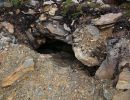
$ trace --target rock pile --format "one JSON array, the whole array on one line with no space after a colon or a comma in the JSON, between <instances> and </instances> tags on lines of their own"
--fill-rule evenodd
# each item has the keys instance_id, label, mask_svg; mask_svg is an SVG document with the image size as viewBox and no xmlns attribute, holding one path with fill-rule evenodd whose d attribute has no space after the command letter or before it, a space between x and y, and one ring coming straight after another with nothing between
<instances>
[{"instance_id":1,"label":"rock pile","mask_svg":"<svg viewBox=\"0 0 130 100\"><path fill-rule=\"evenodd\" d=\"M97 79L103 80L106 79L112 80L116 88L123 90L130 89L130 20L128 16L124 16L127 10L119 7L114 7L103 3L116 3L116 0L98 0L97 3L90 1L86 2L82 1L76 1L74 0L71 2L67 0L65 2L61 1L46 1L41 4L37 1L34 0L26 4L22 7L17 9L12 7L11 9L5 8L0 11L0 50L3 52L10 44L12 49L14 44L23 44L35 50L39 49L41 46L45 46L48 42L50 43L57 40L67 44L72 47L73 53L75 57L79 62L74 61L74 64L78 65L79 63L89 69L94 69L95 77ZM58 100L57 97L63 97L59 96L55 97L54 90L51 88L59 89L59 85L64 86L66 91L68 90L67 85L72 88L71 93L74 88L80 88L78 90L74 90L76 94L80 91L82 95L81 97L87 95L87 96L92 94L87 94L89 91L80 90L82 88L81 84L77 83L79 81L77 77L73 84L73 81L65 77L73 77L77 73L75 73L70 76L72 70L71 67L73 68L73 61L64 61L68 63L62 65L66 67L70 64L70 68L61 68L56 64L57 62L57 56L64 59L64 57L71 60L75 58L66 56L69 54L56 54L53 60L53 54L43 56L43 60L47 60L47 63L43 61L45 63L41 67L50 65L48 66L51 68L50 73L47 67L41 68L41 73L43 69L44 74L40 73L40 79L45 81L38 84L44 83L46 90L48 86L48 93L51 93L52 97L56 98ZM1 87L5 87L14 85L19 79L31 71L35 73L33 77L31 77L31 81L33 81L33 78L37 79L35 71L36 70L39 72L40 69L35 69L34 62L40 63L39 58L35 59L31 58L23 61L22 65L17 65L18 68L15 68L14 71L2 79ZM103 88L103 96L98 97L98 100L104 100L103 97L107 100L118 100L118 96L111 93L106 89ZM122 93L121 98L125 95L129 100L129 95L128 97L129 90ZM55 77L60 81L62 81L58 83L58 88L54 87L56 81ZM93 95L97 90L93 89L90 89ZM52 64L58 67L57 69L53 69ZM59 78L61 74L64 80L63 80ZM92 84L96 83L96 79L90 78L95 81ZM84 74L78 73L85 78ZM70 86L76 84L73 88ZM50 83L54 80L54 84ZM26 86L28 87L24 82L26 91ZM48 74L52 75L50 78ZM90 87L83 87L88 89ZM66 93L68 97L71 96ZM42 59L42 53L41 56L40 59ZM79 79L83 79L80 76ZM95 100L94 98L89 100ZM73 97L72 100L75 98L77 97ZM86 83L84 81L83 85ZM31 86L34 88L36 86ZM22 89L20 91L24 92ZM58 76L55 74L58 73ZM56 61L54 60L56 57ZM0 64L2 63L0 60ZM49 91L53 90L53 92ZM35 99L38 97L34 97ZM88 97L84 97L85 99ZM59 58L58 59L59 64ZM37 64L35 65L41 65ZM76 86L79 85L79 87Z\"/></svg>"}]
</instances>

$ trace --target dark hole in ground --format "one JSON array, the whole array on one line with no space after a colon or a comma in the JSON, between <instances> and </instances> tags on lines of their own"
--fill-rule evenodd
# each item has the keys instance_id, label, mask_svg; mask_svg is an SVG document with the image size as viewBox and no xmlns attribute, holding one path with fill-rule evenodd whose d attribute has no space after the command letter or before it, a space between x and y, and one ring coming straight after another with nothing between
<instances>
[{"instance_id":1,"label":"dark hole in ground","mask_svg":"<svg viewBox=\"0 0 130 100\"><path fill-rule=\"evenodd\" d=\"M35 50L39 53L44 54L56 53L61 52L66 52L72 55L74 55L74 53L72 49L72 46L66 43L59 40L52 39L48 38L46 38L46 43L42 45L37 49Z\"/></svg>"},{"instance_id":2,"label":"dark hole in ground","mask_svg":"<svg viewBox=\"0 0 130 100\"><path fill-rule=\"evenodd\" d=\"M42 45L37 49L36 50L38 53L45 54L57 53L64 52L69 54L71 58L70 58L67 60L71 59L76 60L80 65L82 67L77 69L83 70L86 74L87 73L88 76L88 71L90 76L94 76L96 71L98 67L99 66L90 67L86 67L88 66L84 65L80 62L79 62L75 56L75 55L72 49L72 45L70 45L66 43L59 40L58 40L47 38L46 41L46 43ZM76 69L74 65L74 68L71 68L75 70Z\"/></svg>"}]
</instances>

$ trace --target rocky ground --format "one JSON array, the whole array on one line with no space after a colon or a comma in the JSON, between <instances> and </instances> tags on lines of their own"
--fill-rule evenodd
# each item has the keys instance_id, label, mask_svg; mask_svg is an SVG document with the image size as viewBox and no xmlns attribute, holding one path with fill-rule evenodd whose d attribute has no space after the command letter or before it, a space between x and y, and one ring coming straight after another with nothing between
<instances>
[{"instance_id":1,"label":"rocky ground","mask_svg":"<svg viewBox=\"0 0 130 100\"><path fill-rule=\"evenodd\" d=\"M1 4L0 13L0 100L130 100L130 31L130 1L114 0L99 0L95 1L91 0L83 1L70 0L58 1L44 1L31 0L18 5L13 3L5 2L3 8Z\"/></svg>"}]
</instances>

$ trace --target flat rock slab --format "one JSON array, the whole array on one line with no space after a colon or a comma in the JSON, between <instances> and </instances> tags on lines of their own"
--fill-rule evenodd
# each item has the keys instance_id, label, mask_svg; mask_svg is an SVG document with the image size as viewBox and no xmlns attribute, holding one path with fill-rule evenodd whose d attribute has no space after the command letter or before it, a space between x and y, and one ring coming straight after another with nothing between
<instances>
[{"instance_id":1,"label":"flat rock slab","mask_svg":"<svg viewBox=\"0 0 130 100\"><path fill-rule=\"evenodd\" d=\"M111 24L115 22L116 22L117 19L122 16L122 13L109 13L104 15L103 16L102 14L100 18L94 19L92 21L93 24L98 25L104 25Z\"/></svg>"}]
</instances>

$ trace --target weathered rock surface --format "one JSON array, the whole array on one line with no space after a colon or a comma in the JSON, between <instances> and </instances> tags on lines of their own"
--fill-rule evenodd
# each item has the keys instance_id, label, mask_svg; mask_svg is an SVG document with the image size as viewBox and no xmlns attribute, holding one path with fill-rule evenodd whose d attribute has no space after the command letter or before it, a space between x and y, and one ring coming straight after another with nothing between
<instances>
[{"instance_id":1,"label":"weathered rock surface","mask_svg":"<svg viewBox=\"0 0 130 100\"><path fill-rule=\"evenodd\" d=\"M26 73L21 77L15 83L10 86L2 89L0 85L0 99L3 100L7 100L8 98L14 100L25 100L29 99L34 100L48 100L46 99L55 100L78 100L76 99L83 100L87 100L85 99L92 100L104 100L103 97L107 100L111 100L116 90L112 88L112 86L111 81L104 81L102 82L93 78L88 76L83 70L80 70L81 65L70 55L66 53L48 54L42 54L40 55L36 53L30 49L24 46L20 45L14 48L11 48L7 51L2 53L4 58L4 59L0 66L0 80L4 79L7 76L11 74L14 70L18 68L18 65L22 62L24 62L26 57L30 56L34 60L35 64L35 66L34 71L31 71ZM0 83L1 85L1 80Z\"/></svg>"},{"instance_id":2,"label":"weathered rock surface","mask_svg":"<svg viewBox=\"0 0 130 100\"><path fill-rule=\"evenodd\" d=\"M120 86L117 88L123 88L121 87L127 88L125 87L129 88L129 85L128 87L124 85L128 85L129 83L129 75L128 75L126 70L122 72L121 71L125 66L129 67L130 57L130 39L129 35L130 36L129 30L128 26L129 28L129 21L128 21L121 19L121 21L122 22L118 21L118 27L115 27L115 32L113 32L112 37L108 39L107 44L107 48L106 46L107 52L107 56L105 60L104 60L99 68L96 73L96 77L97 76L101 79L106 79L117 78L118 74L120 76L119 81L120 81L117 86ZM126 82L121 82L121 80L126 80ZM123 74L120 74L120 72L123 73ZM124 24L122 24L123 21ZM121 29L118 28L123 28ZM121 31L118 30L123 30ZM123 77L121 76L123 75Z\"/></svg>"},{"instance_id":3,"label":"weathered rock surface","mask_svg":"<svg viewBox=\"0 0 130 100\"><path fill-rule=\"evenodd\" d=\"M97 71L96 74L100 79L109 79L113 78L113 77L115 73L119 73L121 69L121 67L128 63L129 63L130 51L129 53L130 49L129 47L130 47L129 43L130 45L130 41L124 38L123 38L119 40L117 39L111 39L108 44L107 47L107 56L106 58L101 65Z\"/></svg>"},{"instance_id":4,"label":"weathered rock surface","mask_svg":"<svg viewBox=\"0 0 130 100\"><path fill-rule=\"evenodd\" d=\"M2 87L6 87L11 85L15 82L26 73L30 71L34 71L34 63L32 58L24 58L26 59L24 63L20 66L11 74L2 80Z\"/></svg>"},{"instance_id":5,"label":"weathered rock surface","mask_svg":"<svg viewBox=\"0 0 130 100\"><path fill-rule=\"evenodd\" d=\"M1 11L2 13L0 18L2 31L0 35L0 48L2 47L0 54L0 100L108 100L117 99L119 90L115 90L112 86L112 82L108 80L101 81L93 77L88 76L97 69L97 66L101 65L96 74L100 79L109 79L117 77L119 74L119 79L117 83L117 89L129 89L129 71L125 65L129 64L130 60L130 52L129 32L123 31L119 33L119 29L117 34L107 41L106 39L111 36L112 28L107 28L113 26L118 17L122 15L121 13L112 13L114 12L118 12L117 10L111 11L108 9L102 10L94 3L91 4L92 1L88 1L89 5L85 5L86 3L81 7L77 5L85 1L79 1L75 0L78 4L74 4L69 9L65 15L62 15L59 8L63 6L60 0L54 1L46 1L42 4L36 0L31 0L30 5L33 6L22 9L17 9ZM76 58L72 56L74 56L72 50L69 49L73 55L64 52L66 51L56 49L57 52L52 52L55 50L50 50L50 47L53 48L52 44L53 40L59 42L64 41L58 46L64 49L72 48L67 44L72 44L73 48ZM37 51L43 50L42 54L37 53L27 47L22 45L10 46L16 42L12 35L14 35L18 38L20 44L21 43L28 44L35 48L35 50L44 44L45 48L42 48ZM87 24L91 22L91 18L96 17L102 15L99 19L94 19L93 24ZM130 97L122 92L121 99L125 95L127 99ZM90 66L96 66L93 68L89 67L85 68L84 64ZM120 30L124 29L124 27L116 25ZM105 6L100 0L98 0L102 7ZM8 32L9 34L3 33L2 34L3 30ZM70 33L76 29L74 28L78 28L74 33ZM30 57L31 59L27 60L26 61L26 57ZM125 27L129 28L128 22ZM84 24L81 28L77 26ZM107 53L106 50L106 40L107 42ZM81 13L78 9L82 9ZM8 49L2 49L7 47L8 45ZM6 20L8 22L1 22ZM56 44L54 42L54 49ZM79 18L80 14L82 18ZM10 33L15 33L11 35ZM49 44L49 46L45 45ZM79 63L82 62L83 64Z\"/></svg>"},{"instance_id":6,"label":"weathered rock surface","mask_svg":"<svg viewBox=\"0 0 130 100\"><path fill-rule=\"evenodd\" d=\"M11 34L5 30L2 30L1 28L0 33L0 50L7 49L7 47L10 45L8 44L12 45L17 43L17 39Z\"/></svg>"},{"instance_id":7,"label":"weathered rock surface","mask_svg":"<svg viewBox=\"0 0 130 100\"><path fill-rule=\"evenodd\" d=\"M46 23L46 21L44 24L44 22L40 24L37 25L37 28L40 33L41 31L41 35L42 34L45 36L49 36L49 38L57 39L65 42L69 44L72 44L72 36L69 32L64 29L63 25L62 25L57 21L53 20L55 21L51 21Z\"/></svg>"},{"instance_id":8,"label":"weathered rock surface","mask_svg":"<svg viewBox=\"0 0 130 100\"><path fill-rule=\"evenodd\" d=\"M116 22L117 19L122 16L122 13L109 13L104 15L103 16L102 14L100 18L94 19L92 21L93 24L98 25L104 25L111 24L115 22Z\"/></svg>"},{"instance_id":9,"label":"weathered rock surface","mask_svg":"<svg viewBox=\"0 0 130 100\"><path fill-rule=\"evenodd\" d=\"M115 59L108 58L107 57L105 61L103 61L103 62L100 66L98 70L96 72L96 76L100 79L112 79L114 75L115 69L117 62Z\"/></svg>"},{"instance_id":10,"label":"weathered rock surface","mask_svg":"<svg viewBox=\"0 0 130 100\"><path fill-rule=\"evenodd\" d=\"M53 3L54 4L44 4L44 12L52 16L54 16L56 12L58 9L57 5Z\"/></svg>"},{"instance_id":11,"label":"weathered rock surface","mask_svg":"<svg viewBox=\"0 0 130 100\"><path fill-rule=\"evenodd\" d=\"M107 38L112 34L111 29L104 30L100 32L95 26L89 25L87 25L77 29L73 34L73 49L75 53L76 58L84 64L88 66L94 66L99 65L104 58L102 57L104 57L105 47L104 49L105 45L106 39Z\"/></svg>"},{"instance_id":12,"label":"weathered rock surface","mask_svg":"<svg viewBox=\"0 0 130 100\"><path fill-rule=\"evenodd\" d=\"M117 89L130 89L130 68L124 68L122 72L120 73L117 85L116 86Z\"/></svg>"},{"instance_id":13,"label":"weathered rock surface","mask_svg":"<svg viewBox=\"0 0 130 100\"><path fill-rule=\"evenodd\" d=\"M128 91L123 91L125 92L118 93L114 95L112 100L130 100L130 90L126 90Z\"/></svg>"}]
</instances>

